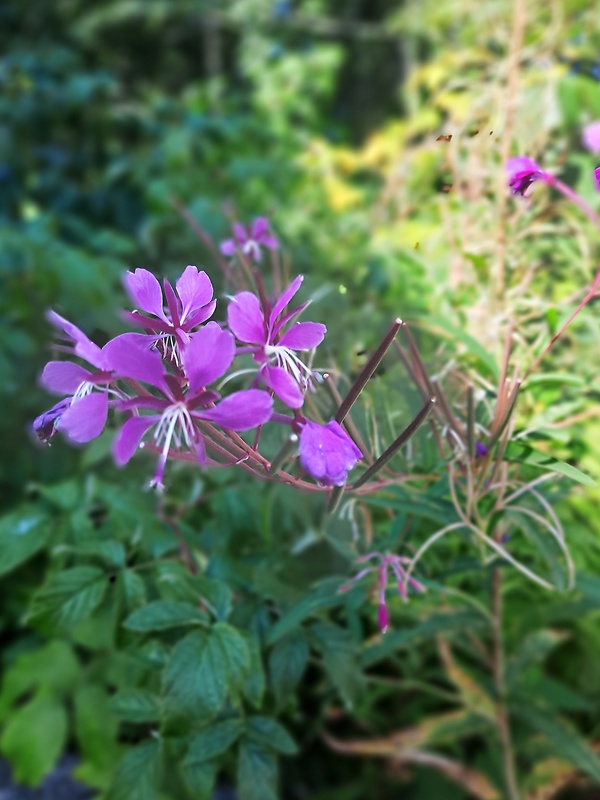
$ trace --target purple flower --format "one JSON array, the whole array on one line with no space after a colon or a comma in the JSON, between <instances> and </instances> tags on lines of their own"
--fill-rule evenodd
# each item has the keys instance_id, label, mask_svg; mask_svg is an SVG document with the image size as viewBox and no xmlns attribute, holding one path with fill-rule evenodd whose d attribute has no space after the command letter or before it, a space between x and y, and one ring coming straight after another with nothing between
<instances>
[{"instance_id":1,"label":"purple flower","mask_svg":"<svg viewBox=\"0 0 600 800\"><path fill-rule=\"evenodd\" d=\"M93 371L71 361L51 361L45 367L41 376L41 383L49 392L69 396L33 422L34 430L45 441L59 429L74 443L85 443L99 436L106 423L109 405L109 394L120 395L111 385L117 376L112 361L113 354L123 349L136 351L143 360L144 352L160 361L158 354L149 353L146 338L140 334L128 333L111 340L102 349L92 342L82 331L52 310L47 316L50 321L65 332L70 341L70 350L93 367ZM135 373L128 377L137 378ZM137 364L137 356L132 360Z\"/></svg>"},{"instance_id":2,"label":"purple flower","mask_svg":"<svg viewBox=\"0 0 600 800\"><path fill-rule=\"evenodd\" d=\"M261 364L259 375L265 385L272 389L282 402L293 409L302 407L305 392L310 385L311 371L302 361L295 351L312 350L322 342L326 332L326 325L313 322L296 322L284 334L283 327L305 308L306 303L284 314L287 305L297 292L303 280L303 276L298 276L280 296L271 309L263 310L258 298L250 292L241 292L231 299L228 309L228 325L239 341L251 346L238 351L252 353L256 362Z\"/></svg>"},{"instance_id":3,"label":"purple flower","mask_svg":"<svg viewBox=\"0 0 600 800\"><path fill-rule=\"evenodd\" d=\"M596 186L599 192L600 190L600 166L599 166L595 168L594 173L594 178Z\"/></svg>"},{"instance_id":4,"label":"purple flower","mask_svg":"<svg viewBox=\"0 0 600 800\"><path fill-rule=\"evenodd\" d=\"M388 572L391 567L395 578L399 595L406 601L409 587L419 592L424 592L425 588L420 582L407 575L403 565L410 562L410 558L389 554L385 555L379 552L375 551L355 559L360 564L376 559L380 564L365 567L352 577L349 583L340 587L339 591L349 591L356 582L372 572L377 572L377 587L379 598L377 617L378 625L382 633L386 633L389 623L389 615L386 602L386 591L388 579Z\"/></svg>"},{"instance_id":5,"label":"purple flower","mask_svg":"<svg viewBox=\"0 0 600 800\"><path fill-rule=\"evenodd\" d=\"M320 483L329 486L342 486L346 482L348 471L353 468L363 455L361 451L350 437L334 419L324 426L306 419L301 425L300 432L299 447L300 463L303 469Z\"/></svg>"},{"instance_id":6,"label":"purple flower","mask_svg":"<svg viewBox=\"0 0 600 800\"><path fill-rule=\"evenodd\" d=\"M518 156L508 159L505 165L509 175L509 186L514 194L524 196L526 191L532 183L538 180L545 180L547 175L535 161L527 157Z\"/></svg>"},{"instance_id":7,"label":"purple flower","mask_svg":"<svg viewBox=\"0 0 600 800\"><path fill-rule=\"evenodd\" d=\"M172 448L194 452L203 467L207 462L205 443L196 421L204 420L235 431L245 430L267 422L272 412L272 399L267 392L254 389L237 392L222 400L219 394L205 388L224 374L232 363L235 353L235 342L231 333L222 330L216 322L210 322L192 337L183 354L183 364L189 384L185 393L173 376L165 373L161 359L156 367L148 362L146 374L139 374L144 370L133 364L128 351L122 351L114 358L113 365L120 374L130 378L129 371L135 371L137 378L159 390L161 396L143 395L121 403L122 410L145 410L152 413L142 416L133 416L125 422L115 442L114 454L117 464L123 465L131 459L147 432L152 428L154 444L161 449L155 474L150 485L162 490L165 464Z\"/></svg>"},{"instance_id":8,"label":"purple flower","mask_svg":"<svg viewBox=\"0 0 600 800\"><path fill-rule=\"evenodd\" d=\"M125 277L125 288L133 302L144 314L137 310L131 313L124 312L125 317L136 324L158 333L152 338L162 344L161 350L165 356L169 355L178 367L181 362L181 352L190 341L190 332L211 317L216 307L216 302L213 298L213 287L208 275L203 271L198 271L197 267L188 265L178 280L175 291L168 280L164 281L164 293L166 300L166 309L163 300L163 292L157 278L146 269L138 268L133 273L128 272Z\"/></svg>"},{"instance_id":9,"label":"purple flower","mask_svg":"<svg viewBox=\"0 0 600 800\"><path fill-rule=\"evenodd\" d=\"M600 119L587 125L583 128L582 135L582 142L584 147L589 151L593 153L600 152Z\"/></svg>"},{"instance_id":10,"label":"purple flower","mask_svg":"<svg viewBox=\"0 0 600 800\"><path fill-rule=\"evenodd\" d=\"M268 249L275 250L279 247L277 239L269 233L269 221L263 217L259 217L254 220L249 229L237 222L233 224L234 238L223 241L220 246L221 252L227 256L234 256L239 250L244 255L258 262L262 259L261 246L267 247Z\"/></svg>"}]
</instances>

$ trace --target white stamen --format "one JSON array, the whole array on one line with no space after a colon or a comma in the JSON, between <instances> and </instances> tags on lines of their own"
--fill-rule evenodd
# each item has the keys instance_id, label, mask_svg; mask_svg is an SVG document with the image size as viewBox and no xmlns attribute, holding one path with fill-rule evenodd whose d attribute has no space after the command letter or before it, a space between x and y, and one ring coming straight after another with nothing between
<instances>
[{"instance_id":1,"label":"white stamen","mask_svg":"<svg viewBox=\"0 0 600 800\"><path fill-rule=\"evenodd\" d=\"M185 445L191 449L196 437L196 430L187 407L184 403L180 402L169 406L163 413L154 433L154 439L157 445L163 444L162 457L166 458L173 440L176 447L180 449Z\"/></svg>"},{"instance_id":2,"label":"white stamen","mask_svg":"<svg viewBox=\"0 0 600 800\"><path fill-rule=\"evenodd\" d=\"M264 352L267 357L273 356L277 366L282 368L288 372L297 382L303 390L307 389L310 384L310 380L313 374L311 369L303 363L295 351L284 346L278 345L265 345Z\"/></svg>"}]
</instances>

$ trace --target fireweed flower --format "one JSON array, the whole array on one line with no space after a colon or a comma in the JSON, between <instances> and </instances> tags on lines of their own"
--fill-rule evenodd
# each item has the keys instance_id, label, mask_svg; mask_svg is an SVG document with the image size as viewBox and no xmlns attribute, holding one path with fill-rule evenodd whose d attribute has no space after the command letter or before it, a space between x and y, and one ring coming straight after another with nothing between
<instances>
[{"instance_id":1,"label":"fireweed flower","mask_svg":"<svg viewBox=\"0 0 600 800\"><path fill-rule=\"evenodd\" d=\"M116 376L112 358L122 350L144 348L145 336L133 333L126 333L110 341L102 348L93 343L82 331L55 312L49 312L48 317L51 322L65 332L71 343L68 349L95 368L93 372L76 363L68 361L51 361L45 366L40 379L41 385L51 393L69 396L36 419L33 424L34 431L42 441L47 441L59 429L73 442L82 444L99 436L105 426L109 405L109 394L119 398L120 394L112 385ZM137 378L134 362L131 377Z\"/></svg>"},{"instance_id":2,"label":"fireweed flower","mask_svg":"<svg viewBox=\"0 0 600 800\"><path fill-rule=\"evenodd\" d=\"M333 420L325 425L318 424L309 420L304 420L295 424L299 429L299 448L300 464L304 470L320 483L327 486L341 486L345 484L349 472L363 456L361 451L339 423Z\"/></svg>"},{"instance_id":3,"label":"fireweed flower","mask_svg":"<svg viewBox=\"0 0 600 800\"><path fill-rule=\"evenodd\" d=\"M312 370L297 356L297 351L307 351L317 347L322 342L326 332L326 325L314 322L296 322L284 333L283 327L305 308L306 303L284 314L286 308L301 286L304 276L298 276L278 298L271 309L263 309L258 298L250 292L241 292L233 297L228 307L228 326L239 341L250 346L242 348L237 352L252 353L255 361L261 365L258 373L263 383L268 387L289 407L294 409L302 407L305 392L311 385Z\"/></svg>"},{"instance_id":4,"label":"fireweed flower","mask_svg":"<svg viewBox=\"0 0 600 800\"><path fill-rule=\"evenodd\" d=\"M181 353L190 340L191 331L203 323L211 317L216 307L216 302L213 298L213 286L207 274L191 264L184 271L176 283L175 291L168 280L164 281L164 293L166 300L166 310L163 300L163 293L157 278L147 270L138 267L133 273L128 272L125 277L125 287L133 303L142 311L124 312L123 316L134 323L154 332L152 339L161 345L160 349L164 356L169 358L179 367L181 363Z\"/></svg>"},{"instance_id":5,"label":"fireweed flower","mask_svg":"<svg viewBox=\"0 0 600 800\"><path fill-rule=\"evenodd\" d=\"M587 125L583 128L582 135L582 142L584 147L589 151L593 153L600 153L600 119Z\"/></svg>"},{"instance_id":6,"label":"fireweed flower","mask_svg":"<svg viewBox=\"0 0 600 800\"><path fill-rule=\"evenodd\" d=\"M594 178L596 187L600 192L600 166L595 168L594 173Z\"/></svg>"},{"instance_id":7,"label":"fireweed flower","mask_svg":"<svg viewBox=\"0 0 600 800\"><path fill-rule=\"evenodd\" d=\"M518 156L508 159L505 166L509 176L509 186L515 195L519 194L524 197L527 190L532 183L538 180L546 181L549 176L535 161L527 157Z\"/></svg>"},{"instance_id":8,"label":"fireweed flower","mask_svg":"<svg viewBox=\"0 0 600 800\"><path fill-rule=\"evenodd\" d=\"M395 578L398 592L402 599L406 602L409 587L419 592L424 592L425 588L421 583L408 576L402 564L410 563L410 558L389 554L385 555L376 551L360 557L355 560L359 564L368 562L374 559L379 561L378 565L367 566L361 570L351 579L350 583L340 587L339 591L349 591L355 583L371 572L377 572L377 588L379 596L378 612L377 617L379 627L382 633L386 633L389 623L389 615L385 596L388 580L388 573L390 568Z\"/></svg>"},{"instance_id":9,"label":"fireweed flower","mask_svg":"<svg viewBox=\"0 0 600 800\"><path fill-rule=\"evenodd\" d=\"M273 401L267 392L254 389L240 391L221 400L219 393L205 388L228 370L235 356L235 341L230 333L222 330L216 322L210 322L192 337L183 354L183 365L188 384L186 392L174 376L165 373L162 361L158 364L148 363L146 375L139 375L143 370L138 366L136 370L139 379L158 390L161 396L143 395L121 403L122 410L150 411L147 415L130 417L123 426L115 442L113 451L117 465L123 465L131 459L148 431L153 428L153 443L161 449L155 473L150 485L160 490L164 489L163 478L165 466L172 448L182 451L194 452L203 467L207 462L205 442L195 421L204 420L232 430L242 431L267 422L271 415ZM124 362L116 361L116 368L125 375L132 366L128 354L123 353Z\"/></svg>"},{"instance_id":10,"label":"fireweed flower","mask_svg":"<svg viewBox=\"0 0 600 800\"><path fill-rule=\"evenodd\" d=\"M269 233L269 221L263 217L259 217L254 220L248 229L236 221L233 226L234 238L223 241L220 246L221 253L227 256L234 256L239 250L244 255L257 262L262 258L261 245L271 250L275 250L279 247L277 239Z\"/></svg>"}]
</instances>

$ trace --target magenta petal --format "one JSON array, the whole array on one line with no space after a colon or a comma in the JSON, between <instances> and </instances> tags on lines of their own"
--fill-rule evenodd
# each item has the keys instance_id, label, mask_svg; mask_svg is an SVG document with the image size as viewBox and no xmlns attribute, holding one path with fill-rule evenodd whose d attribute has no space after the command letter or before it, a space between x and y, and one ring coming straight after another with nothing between
<instances>
[{"instance_id":1,"label":"magenta petal","mask_svg":"<svg viewBox=\"0 0 600 800\"><path fill-rule=\"evenodd\" d=\"M139 268L133 273L127 272L125 278L125 288L137 309L141 309L146 312L154 315L166 322L168 321L163 310L163 297L161 287L156 277L146 269Z\"/></svg>"},{"instance_id":2,"label":"magenta petal","mask_svg":"<svg viewBox=\"0 0 600 800\"><path fill-rule=\"evenodd\" d=\"M510 177L523 172L541 172L542 170L540 166L531 158L522 156L510 157L506 162L505 167Z\"/></svg>"},{"instance_id":3,"label":"magenta petal","mask_svg":"<svg viewBox=\"0 0 600 800\"><path fill-rule=\"evenodd\" d=\"M267 392L255 389L250 389L237 392L222 400L216 407L193 413L196 417L213 422L222 427L238 431L242 431L267 422L271 417L273 405L273 400Z\"/></svg>"},{"instance_id":4,"label":"magenta petal","mask_svg":"<svg viewBox=\"0 0 600 800\"><path fill-rule=\"evenodd\" d=\"M114 371L115 377L126 378L143 381L162 390L168 394L168 390L164 377L164 366L160 355L155 351L150 349L153 339L142 334L130 333L124 333L108 342L103 348L109 368Z\"/></svg>"},{"instance_id":5,"label":"magenta petal","mask_svg":"<svg viewBox=\"0 0 600 800\"><path fill-rule=\"evenodd\" d=\"M273 235L268 234L262 236L260 240L260 244L272 250L276 250L280 247L278 241Z\"/></svg>"},{"instance_id":6,"label":"magenta petal","mask_svg":"<svg viewBox=\"0 0 600 800\"><path fill-rule=\"evenodd\" d=\"M77 443L84 443L90 441L101 434L106 423L108 408L108 396L106 392L89 394L72 403L59 420L56 427L67 435L70 440Z\"/></svg>"},{"instance_id":7,"label":"magenta petal","mask_svg":"<svg viewBox=\"0 0 600 800\"><path fill-rule=\"evenodd\" d=\"M600 167L596 167L594 173L594 178L596 187L599 192L600 190Z\"/></svg>"},{"instance_id":8,"label":"magenta petal","mask_svg":"<svg viewBox=\"0 0 600 800\"><path fill-rule=\"evenodd\" d=\"M265 384L274 391L278 398L289 407L293 409L299 408L303 405L304 399L303 393L295 379L287 372L283 368L272 366L265 366L260 369L260 374Z\"/></svg>"},{"instance_id":9,"label":"magenta petal","mask_svg":"<svg viewBox=\"0 0 600 800\"><path fill-rule=\"evenodd\" d=\"M261 240L264 235L268 233L269 227L269 222L267 218L263 217L257 217L252 223L250 231L250 238L251 238L257 241Z\"/></svg>"},{"instance_id":10,"label":"magenta petal","mask_svg":"<svg viewBox=\"0 0 600 800\"><path fill-rule=\"evenodd\" d=\"M213 314L215 310L217 301L213 300L198 310L192 312L188 319L185 320L185 329L188 331L199 325L209 319Z\"/></svg>"},{"instance_id":11,"label":"magenta petal","mask_svg":"<svg viewBox=\"0 0 600 800\"><path fill-rule=\"evenodd\" d=\"M203 387L207 386L226 372L233 360L235 353L235 340L230 332L222 330L217 322L210 322L196 333L192 335L191 340L184 350L184 361L185 371L189 381L189 392L194 395Z\"/></svg>"},{"instance_id":12,"label":"magenta petal","mask_svg":"<svg viewBox=\"0 0 600 800\"><path fill-rule=\"evenodd\" d=\"M286 332L277 344L295 350L309 350L318 346L323 340L327 330L324 324L313 322L301 322L296 324Z\"/></svg>"},{"instance_id":13,"label":"magenta petal","mask_svg":"<svg viewBox=\"0 0 600 800\"><path fill-rule=\"evenodd\" d=\"M262 310L258 298L250 292L240 292L230 302L228 308L228 323L229 327L239 341L252 344L265 344L266 342Z\"/></svg>"},{"instance_id":14,"label":"magenta petal","mask_svg":"<svg viewBox=\"0 0 600 800\"><path fill-rule=\"evenodd\" d=\"M213 286L206 272L200 271L194 265L188 265L176 283L176 289L182 304L181 320L182 322L191 314L210 303L213 297Z\"/></svg>"},{"instance_id":15,"label":"magenta petal","mask_svg":"<svg viewBox=\"0 0 600 800\"><path fill-rule=\"evenodd\" d=\"M102 354L101 348L92 342L81 330L58 314L52 310L47 313L47 319L55 326L62 329L73 341L75 354L87 361L99 369L104 369L105 365Z\"/></svg>"},{"instance_id":16,"label":"magenta petal","mask_svg":"<svg viewBox=\"0 0 600 800\"><path fill-rule=\"evenodd\" d=\"M361 451L336 421L332 421L325 425L321 425L308 420L302 426L299 445L300 462L303 469L323 485L343 485L347 478L347 473L362 457Z\"/></svg>"},{"instance_id":17,"label":"magenta petal","mask_svg":"<svg viewBox=\"0 0 600 800\"><path fill-rule=\"evenodd\" d=\"M233 224L234 237L238 245L242 245L249 239L248 233L245 227L241 224L237 222Z\"/></svg>"},{"instance_id":18,"label":"magenta petal","mask_svg":"<svg viewBox=\"0 0 600 800\"><path fill-rule=\"evenodd\" d=\"M42 442L48 442L56 432L56 429L61 417L69 407L72 401L71 396L63 399L50 409L43 413L35 419L32 425L33 431Z\"/></svg>"},{"instance_id":19,"label":"magenta petal","mask_svg":"<svg viewBox=\"0 0 600 800\"><path fill-rule=\"evenodd\" d=\"M40 381L43 387L49 391L64 394L74 394L82 383L88 380L92 377L92 373L77 364L70 362L51 361L44 368Z\"/></svg>"},{"instance_id":20,"label":"magenta petal","mask_svg":"<svg viewBox=\"0 0 600 800\"><path fill-rule=\"evenodd\" d=\"M599 121L595 121L585 126L582 132L582 143L587 150L593 153L600 152L600 119Z\"/></svg>"},{"instance_id":21,"label":"magenta petal","mask_svg":"<svg viewBox=\"0 0 600 800\"><path fill-rule=\"evenodd\" d=\"M230 256L235 255L237 249L236 242L232 239L223 241L220 245L220 251L223 255Z\"/></svg>"},{"instance_id":22,"label":"magenta petal","mask_svg":"<svg viewBox=\"0 0 600 800\"><path fill-rule=\"evenodd\" d=\"M113 453L116 464L121 466L127 463L136 452L145 433L161 417L153 416L138 417L136 416L129 419L125 422L114 443L113 448Z\"/></svg>"},{"instance_id":23,"label":"magenta petal","mask_svg":"<svg viewBox=\"0 0 600 800\"><path fill-rule=\"evenodd\" d=\"M276 319L285 308L298 291L304 279L302 275L298 275L294 280L284 291L277 300L270 315L270 325L273 325Z\"/></svg>"}]
</instances>

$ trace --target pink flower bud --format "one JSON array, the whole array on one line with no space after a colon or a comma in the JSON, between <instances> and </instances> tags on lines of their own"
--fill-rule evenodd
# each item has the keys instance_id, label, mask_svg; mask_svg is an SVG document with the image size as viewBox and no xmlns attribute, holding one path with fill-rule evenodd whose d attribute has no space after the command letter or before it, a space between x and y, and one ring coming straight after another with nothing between
<instances>
[{"instance_id":1,"label":"pink flower bud","mask_svg":"<svg viewBox=\"0 0 600 800\"><path fill-rule=\"evenodd\" d=\"M388 628L389 622L389 617L387 609L385 603L380 603L378 610L378 625L380 629L382 634L385 634Z\"/></svg>"}]
</instances>

